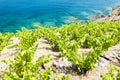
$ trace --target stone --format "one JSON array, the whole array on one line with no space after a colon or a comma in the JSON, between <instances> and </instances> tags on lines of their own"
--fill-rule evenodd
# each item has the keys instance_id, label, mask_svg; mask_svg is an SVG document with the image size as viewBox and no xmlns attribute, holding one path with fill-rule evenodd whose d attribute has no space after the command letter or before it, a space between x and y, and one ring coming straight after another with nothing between
<instances>
[{"instance_id":1,"label":"stone","mask_svg":"<svg viewBox=\"0 0 120 80\"><path fill-rule=\"evenodd\" d=\"M117 7L112 9L110 13L109 14L105 16L101 15L101 16L96 15L98 19L98 20L95 21L120 21L120 6Z\"/></svg>"},{"instance_id":2,"label":"stone","mask_svg":"<svg viewBox=\"0 0 120 80\"><path fill-rule=\"evenodd\" d=\"M99 61L98 65L102 67L104 67L109 64L109 61L104 58L101 58Z\"/></svg>"},{"instance_id":3,"label":"stone","mask_svg":"<svg viewBox=\"0 0 120 80\"><path fill-rule=\"evenodd\" d=\"M53 65L54 67L62 69L63 68L72 67L72 63L67 60L67 59L63 57L58 60L53 62Z\"/></svg>"}]
</instances>

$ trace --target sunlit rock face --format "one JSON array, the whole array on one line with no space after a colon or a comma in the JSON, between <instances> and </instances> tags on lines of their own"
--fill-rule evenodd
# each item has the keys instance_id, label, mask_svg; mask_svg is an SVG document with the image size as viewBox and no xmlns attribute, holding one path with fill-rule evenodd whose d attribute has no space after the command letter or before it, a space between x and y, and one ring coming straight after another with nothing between
<instances>
[{"instance_id":1,"label":"sunlit rock face","mask_svg":"<svg viewBox=\"0 0 120 80\"><path fill-rule=\"evenodd\" d=\"M101 14L102 15L95 16L96 19L97 17L97 21L120 21L120 6L119 6L115 8L112 8L111 12L107 15L106 16Z\"/></svg>"}]
</instances>

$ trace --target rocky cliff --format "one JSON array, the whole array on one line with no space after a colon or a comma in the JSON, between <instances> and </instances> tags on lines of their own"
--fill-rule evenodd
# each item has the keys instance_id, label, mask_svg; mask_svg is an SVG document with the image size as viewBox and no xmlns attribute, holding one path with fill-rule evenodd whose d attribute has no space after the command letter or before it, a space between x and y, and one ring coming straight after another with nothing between
<instances>
[{"instance_id":1,"label":"rocky cliff","mask_svg":"<svg viewBox=\"0 0 120 80\"><path fill-rule=\"evenodd\" d=\"M107 15L101 14L99 14L93 17L96 21L120 21L120 6L119 6L115 8L112 8L111 12Z\"/></svg>"}]
</instances>

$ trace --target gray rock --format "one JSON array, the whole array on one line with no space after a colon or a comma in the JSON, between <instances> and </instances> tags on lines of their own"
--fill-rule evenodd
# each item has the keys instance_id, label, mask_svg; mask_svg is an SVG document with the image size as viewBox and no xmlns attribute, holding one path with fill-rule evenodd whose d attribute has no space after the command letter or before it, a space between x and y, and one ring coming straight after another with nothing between
<instances>
[{"instance_id":1,"label":"gray rock","mask_svg":"<svg viewBox=\"0 0 120 80\"><path fill-rule=\"evenodd\" d=\"M109 61L104 58L101 58L99 62L98 63L99 66L104 67L109 64Z\"/></svg>"},{"instance_id":2,"label":"gray rock","mask_svg":"<svg viewBox=\"0 0 120 80\"><path fill-rule=\"evenodd\" d=\"M97 16L98 20L96 21L120 21L120 6L117 7L112 9L110 13L106 16L102 17L104 16L99 16L101 17Z\"/></svg>"},{"instance_id":3,"label":"gray rock","mask_svg":"<svg viewBox=\"0 0 120 80\"><path fill-rule=\"evenodd\" d=\"M67 59L63 57L58 60L53 62L53 65L54 67L62 69L63 68L72 67L72 63L67 60Z\"/></svg>"}]
</instances>

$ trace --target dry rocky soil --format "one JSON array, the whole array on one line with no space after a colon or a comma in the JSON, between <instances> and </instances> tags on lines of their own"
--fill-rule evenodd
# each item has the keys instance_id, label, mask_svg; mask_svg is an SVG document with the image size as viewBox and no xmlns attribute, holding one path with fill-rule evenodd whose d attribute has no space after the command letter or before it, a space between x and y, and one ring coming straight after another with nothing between
<instances>
[{"instance_id":1,"label":"dry rocky soil","mask_svg":"<svg viewBox=\"0 0 120 80\"><path fill-rule=\"evenodd\" d=\"M48 43L48 41L43 38L39 39L36 43L38 43L39 44L36 51L34 55L34 60L35 60L39 57L43 55L50 55L50 58L51 56L53 60L50 62L44 65L45 67L52 66L56 68L56 72L61 75L67 75L71 76L73 80L101 80L100 75L107 72L110 68L110 65L108 64L112 64L117 66L120 67L120 44L117 44L109 48L108 51L104 52L104 54L97 63L95 68L94 69L89 71L85 74L84 75L76 72L76 71L71 62L69 62L66 58L62 57L59 57L59 52L57 52L53 51L51 47ZM19 49L17 48L7 48L12 45L17 44L19 43L19 39L14 37L10 39L12 43L5 47L0 53L0 78L2 78L3 72L6 68L9 68L9 66L3 62L1 61L3 60L14 59L14 54L16 54ZM82 48L78 50L78 54L82 52L88 53L90 50L91 49L86 49ZM54 80L54 79L50 79L53 80ZM54 76L52 77L54 78Z\"/></svg>"}]
</instances>

